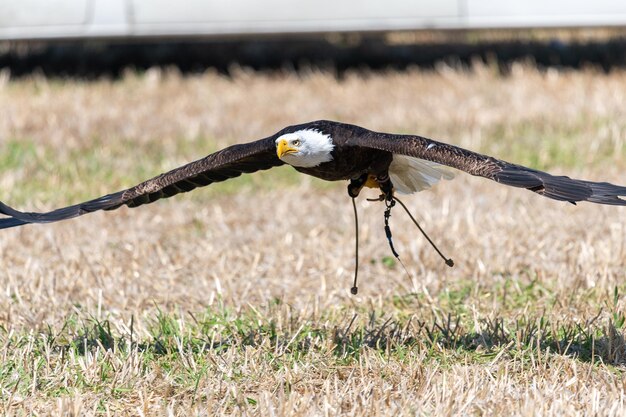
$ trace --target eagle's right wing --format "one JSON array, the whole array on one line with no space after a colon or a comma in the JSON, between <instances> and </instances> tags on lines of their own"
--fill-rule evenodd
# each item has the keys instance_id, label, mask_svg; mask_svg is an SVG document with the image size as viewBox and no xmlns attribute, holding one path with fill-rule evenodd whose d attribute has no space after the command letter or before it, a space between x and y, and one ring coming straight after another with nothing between
<instances>
[{"instance_id":1,"label":"eagle's right wing","mask_svg":"<svg viewBox=\"0 0 626 417\"><path fill-rule=\"evenodd\" d=\"M557 176L541 171L508 162L474 152L455 146L418 136L388 134L369 131L352 140L354 144L387 151L392 153L414 157L453 167L474 175L484 177L506 185L527 189L552 199L574 203L581 201L612 205L626 205L626 191L626 187L603 182L596 182L574 179L564 176Z\"/></svg>"},{"instance_id":2,"label":"eagle's right wing","mask_svg":"<svg viewBox=\"0 0 626 417\"><path fill-rule=\"evenodd\" d=\"M0 213L10 217L0 219L0 229L13 227L31 223L46 223L59 221L75 217L98 210L112 210L124 205L135 207L153 202L162 198L167 198L182 192L187 192L202 186L236 177L242 174L267 169L284 164L276 155L274 136L246 144L234 145L209 155L204 158L177 168L141 183L131 188L104 196L85 202L44 213L24 212L13 209L0 201Z\"/></svg>"}]
</instances>

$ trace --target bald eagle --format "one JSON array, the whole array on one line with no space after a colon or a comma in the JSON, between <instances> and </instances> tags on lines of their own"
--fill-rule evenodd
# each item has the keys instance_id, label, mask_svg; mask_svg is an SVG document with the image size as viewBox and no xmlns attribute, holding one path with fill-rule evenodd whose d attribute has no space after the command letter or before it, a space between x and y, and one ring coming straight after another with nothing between
<instances>
[{"instance_id":1,"label":"bald eagle","mask_svg":"<svg viewBox=\"0 0 626 417\"><path fill-rule=\"evenodd\" d=\"M269 137L249 143L233 145L196 161L162 174L125 190L106 195L89 201L44 213L18 211L0 201L0 213L9 217L0 218L0 228L8 228L31 223L48 223L68 219L99 210L113 210L123 205L135 207L237 176L286 164L293 166L297 171L329 181L348 180L348 194L355 199L364 186L380 188L382 199L391 200L395 192L412 193L428 188L441 179L450 179L453 175L445 167L451 167L507 185L526 189L552 199L574 203L581 201L613 205L626 205L626 187L603 182L593 182L552 175L548 173L518 165L419 136L374 132L358 126L338 122L321 120L287 127Z\"/></svg>"}]
</instances>

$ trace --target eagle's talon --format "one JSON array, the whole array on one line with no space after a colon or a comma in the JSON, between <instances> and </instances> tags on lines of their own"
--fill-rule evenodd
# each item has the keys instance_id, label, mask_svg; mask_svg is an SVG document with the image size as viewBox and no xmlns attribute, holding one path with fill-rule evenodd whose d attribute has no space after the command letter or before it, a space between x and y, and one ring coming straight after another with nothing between
<instances>
[{"instance_id":1,"label":"eagle's talon","mask_svg":"<svg viewBox=\"0 0 626 417\"><path fill-rule=\"evenodd\" d=\"M359 195L362 188L363 187L353 187L353 183L349 184L347 188L348 194L351 198L355 198Z\"/></svg>"},{"instance_id":2,"label":"eagle's talon","mask_svg":"<svg viewBox=\"0 0 626 417\"><path fill-rule=\"evenodd\" d=\"M389 176L385 176L384 178L379 178L379 186L382 193L381 197L382 197L383 200L388 201L392 201L394 197L394 188Z\"/></svg>"},{"instance_id":3,"label":"eagle's talon","mask_svg":"<svg viewBox=\"0 0 626 417\"><path fill-rule=\"evenodd\" d=\"M356 179L351 179L348 185L347 189L348 193L351 198L355 198L359 195L361 190L365 187L369 177L369 174L365 174L360 177Z\"/></svg>"}]
</instances>

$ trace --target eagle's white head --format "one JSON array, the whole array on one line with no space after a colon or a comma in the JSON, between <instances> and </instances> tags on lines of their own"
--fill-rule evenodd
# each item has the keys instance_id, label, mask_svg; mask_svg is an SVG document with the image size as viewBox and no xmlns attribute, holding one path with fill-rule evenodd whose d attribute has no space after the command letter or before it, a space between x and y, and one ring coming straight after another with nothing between
<instances>
[{"instance_id":1,"label":"eagle's white head","mask_svg":"<svg viewBox=\"0 0 626 417\"><path fill-rule=\"evenodd\" d=\"M278 158L287 163L293 166L302 167L314 167L333 159L331 153L335 146L330 136L315 130L306 129L282 135L275 140Z\"/></svg>"}]
</instances>

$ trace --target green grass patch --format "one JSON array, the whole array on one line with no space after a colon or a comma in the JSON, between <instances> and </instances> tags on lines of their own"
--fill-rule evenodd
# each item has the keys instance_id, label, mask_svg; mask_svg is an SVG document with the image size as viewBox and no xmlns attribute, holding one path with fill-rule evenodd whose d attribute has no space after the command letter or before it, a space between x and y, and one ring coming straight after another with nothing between
<instances>
[{"instance_id":1,"label":"green grass patch","mask_svg":"<svg viewBox=\"0 0 626 417\"><path fill-rule=\"evenodd\" d=\"M157 373L179 391L195 394L202 381L215 375L230 381L239 381L254 377L246 367L249 354L277 372L311 363L321 363L325 368L333 369L357 364L362 356L376 355L388 362L405 363L422 354L424 361L446 367L458 363L489 363L499 358L520 361L529 366L538 358L554 355L566 356L578 361L611 365L616 372L621 372L624 358L617 352L616 341L624 341L619 328L624 325L623 314L617 309L620 297L617 287L608 306L613 312L607 323L599 323L600 311L585 322L556 319L550 314L551 306L518 316L507 310L494 317L481 317L477 321L458 305L484 297L485 291L468 283L459 283L437 295L437 308L425 307L423 295L410 294L385 301L385 307L381 312L361 307L350 313L342 307L326 311L318 318L300 316L298 312L284 306L280 300L261 307L236 310L221 301L203 311L181 315L157 309L152 316L143 317L140 332L133 317L126 324L126 331L116 330L109 319L97 319L77 313L70 314L61 328L46 327L34 332L0 331L4 360L0 368L0 385L4 391L27 395L35 389L50 397L66 396L69 392L98 392L118 399L133 394L133 381ZM534 300L537 305L545 301L543 290L538 290L536 282L523 288L520 298ZM121 376L122 370L132 365L132 375ZM489 288L488 294L498 294L501 288Z\"/></svg>"},{"instance_id":2,"label":"green grass patch","mask_svg":"<svg viewBox=\"0 0 626 417\"><path fill-rule=\"evenodd\" d=\"M585 167L593 168L602 166L609 162L620 165L624 165L623 156L626 152L626 142L616 142L605 139L600 140L597 136L597 132L604 126L611 125L611 120L590 120L582 116L575 124L561 124L546 120L545 123L539 123L535 120L531 123L520 123L512 125L495 124L484 133L488 138L484 143L480 151L504 160L542 170L550 170L558 167L571 169Z\"/></svg>"}]
</instances>

